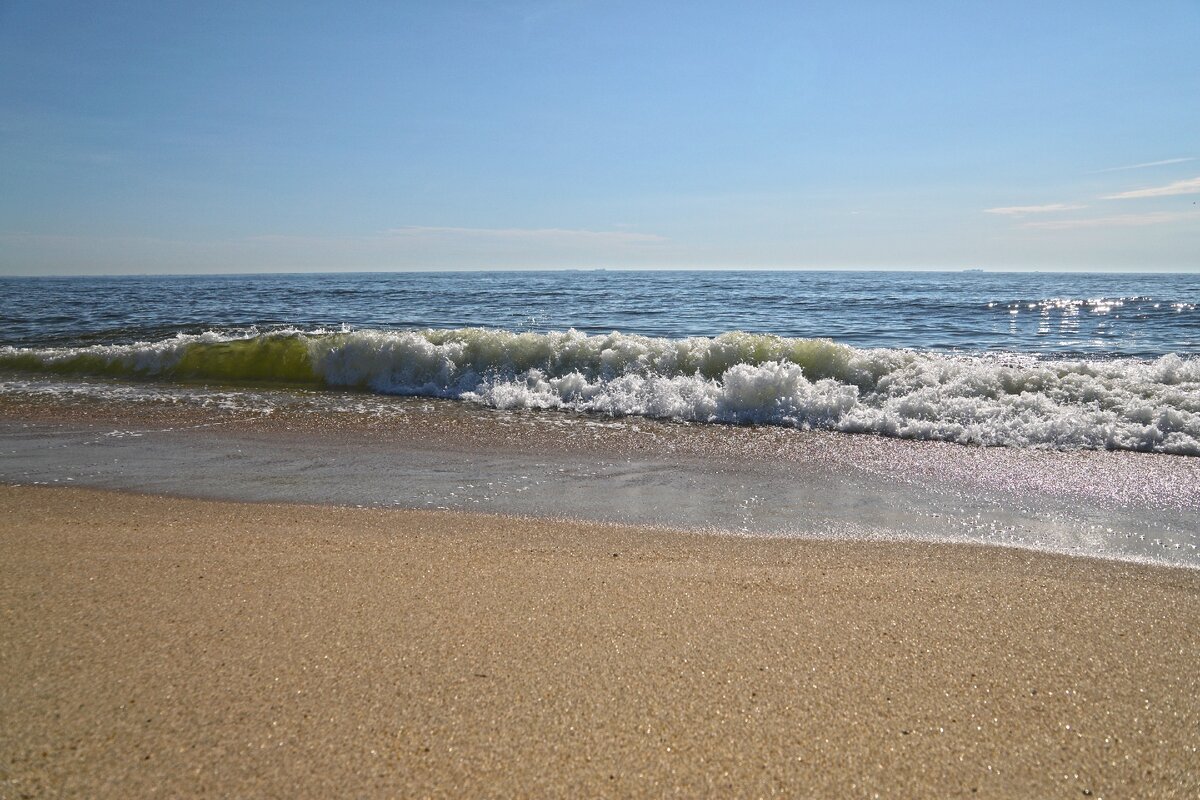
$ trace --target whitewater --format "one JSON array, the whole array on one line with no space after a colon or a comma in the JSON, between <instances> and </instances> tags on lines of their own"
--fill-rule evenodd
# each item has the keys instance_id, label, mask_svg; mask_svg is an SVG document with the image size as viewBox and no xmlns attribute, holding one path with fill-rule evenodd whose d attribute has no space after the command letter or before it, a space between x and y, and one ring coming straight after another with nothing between
<instances>
[{"instance_id":1,"label":"whitewater","mask_svg":"<svg viewBox=\"0 0 1200 800\"><path fill-rule=\"evenodd\" d=\"M500 409L563 409L612 416L636 415L697 423L764 424L992 446L1143 451L1200 456L1200 357L1170 353L1156 358L1117 357L1085 359L1058 358L1016 353L941 353L902 348L862 348L827 340L734 331L715 336L659 337L624 333L526 332L469 327L413 330L239 329L175 335L152 341L67 347L0 347L0 371L33 375L94 376L140 381L351 388L378 394L450 398ZM18 391L16 383L7 382L0 391Z\"/></svg>"}]
</instances>

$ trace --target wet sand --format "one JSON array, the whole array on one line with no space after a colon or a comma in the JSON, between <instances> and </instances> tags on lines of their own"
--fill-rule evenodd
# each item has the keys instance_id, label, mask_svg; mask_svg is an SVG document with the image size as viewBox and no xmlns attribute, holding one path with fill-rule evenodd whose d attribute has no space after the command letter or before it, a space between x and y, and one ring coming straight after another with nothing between
<instances>
[{"instance_id":1,"label":"wet sand","mask_svg":"<svg viewBox=\"0 0 1200 800\"><path fill-rule=\"evenodd\" d=\"M0 397L0 483L86 487L224 500L467 511L662 527L693 531L875 540L920 540L1014 546L1067 554L1200 567L1200 459L1146 453L987 448L766 426L693 425L640 418L609 418L557 412L502 412L447 400L370 397L379 413L329 409L329 405L355 409L363 394L279 393L272 413L153 400L125 404L92 398ZM219 392L203 395L215 403L263 400L256 394Z\"/></svg>"},{"instance_id":2,"label":"wet sand","mask_svg":"<svg viewBox=\"0 0 1200 800\"><path fill-rule=\"evenodd\" d=\"M964 545L735 538L626 527L454 513L218 502L71 489L0 487L0 797L263 796L770 796L1195 797L1200 791L1200 572Z\"/></svg>"}]
</instances>

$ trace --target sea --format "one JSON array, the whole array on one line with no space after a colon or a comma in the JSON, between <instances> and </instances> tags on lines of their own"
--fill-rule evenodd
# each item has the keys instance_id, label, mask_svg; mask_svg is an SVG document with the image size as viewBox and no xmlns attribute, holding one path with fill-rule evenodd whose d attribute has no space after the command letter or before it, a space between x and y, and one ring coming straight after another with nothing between
<instances>
[{"instance_id":1,"label":"sea","mask_svg":"<svg viewBox=\"0 0 1200 800\"><path fill-rule=\"evenodd\" d=\"M942 272L564 270L535 272L420 272L0 279L0 396L90 395L135 401L144 397L211 398L214 387L236 390L237 401L264 409L291 390L337 392L336 397L439 397L499 410L560 410L602 419L643 417L699 424L762 425L1013 448L1127 450L1200 457L1200 274L1126 274Z\"/></svg>"},{"instance_id":2,"label":"sea","mask_svg":"<svg viewBox=\"0 0 1200 800\"><path fill-rule=\"evenodd\" d=\"M564 271L0 279L0 483L66 486L248 501L478 512L627 524L733 535L965 542L1200 569L1200 275L943 272Z\"/></svg>"}]
</instances>

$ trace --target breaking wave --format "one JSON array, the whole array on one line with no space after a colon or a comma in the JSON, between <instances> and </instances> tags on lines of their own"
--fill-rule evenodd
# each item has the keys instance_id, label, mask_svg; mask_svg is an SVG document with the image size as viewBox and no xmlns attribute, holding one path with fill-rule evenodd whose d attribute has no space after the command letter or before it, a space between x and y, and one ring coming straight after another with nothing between
<instances>
[{"instance_id":1,"label":"breaking wave","mask_svg":"<svg viewBox=\"0 0 1200 800\"><path fill-rule=\"evenodd\" d=\"M734 331L716 337L662 338L623 334L525 333L469 328L455 330L212 332L133 344L61 348L0 347L0 368L45 373L167 380L295 384L359 388L379 393L457 398L501 408L569 409L615 415L639 415L700 422L762 423L984 445L1122 449L1200 455L1200 357L1169 355L1156 359L1044 360L1026 356L947 355L896 349L860 349L821 339L793 339Z\"/></svg>"}]
</instances>

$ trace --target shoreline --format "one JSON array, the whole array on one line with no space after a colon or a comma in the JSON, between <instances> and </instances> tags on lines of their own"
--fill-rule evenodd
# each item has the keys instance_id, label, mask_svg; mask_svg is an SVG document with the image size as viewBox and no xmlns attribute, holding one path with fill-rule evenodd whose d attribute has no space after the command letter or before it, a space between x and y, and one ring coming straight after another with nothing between
<instances>
[{"instance_id":1,"label":"shoreline","mask_svg":"<svg viewBox=\"0 0 1200 800\"><path fill-rule=\"evenodd\" d=\"M597 419L564 412L496 411L449 401L399 398L386 404L386 414L331 410L297 395L297 407L286 405L271 413L177 405L165 401L125 404L97 400L0 397L0 483L81 486L250 502L304 502L358 507L442 509L792 538L928 540L977 543L1143 563L1200 566L1200 539L1193 520L1200 511L1200 459L1159 454L990 448L786 428L691 425L639 418Z\"/></svg>"},{"instance_id":2,"label":"shoreline","mask_svg":"<svg viewBox=\"0 0 1200 800\"><path fill-rule=\"evenodd\" d=\"M1147 557L1121 556L1049 550L1030 545L981 542L966 538L957 539L910 536L844 534L840 535L794 533L784 534L761 534L715 527L681 527L662 524L639 524L556 515L544 515L438 508L432 509L398 505L368 505L343 502L295 501L269 499L245 500L235 498L133 488L104 488L68 483L26 483L0 482L0 489L44 491L78 491L172 502L228 504L253 508L276 509L282 508L338 510L352 512L380 512L390 514L430 514L452 518L484 519L517 527L525 525L636 531L640 534L656 534L665 536L752 542L776 542L809 545L827 544L871 547L879 546L981 549L1037 558L1062 559L1117 567L1124 566L1160 571L1200 574L1200 564L1184 563L1167 563Z\"/></svg>"},{"instance_id":3,"label":"shoreline","mask_svg":"<svg viewBox=\"0 0 1200 800\"><path fill-rule=\"evenodd\" d=\"M5 655L0 658L0 786L20 795L272 794L459 795L513 793L657 796L664 794L889 794L1190 796L1200 787L1195 731L1200 723L1199 573L1187 570L971 545L731 537L603 524L439 512L211 501L66 488L0 486Z\"/></svg>"}]
</instances>

